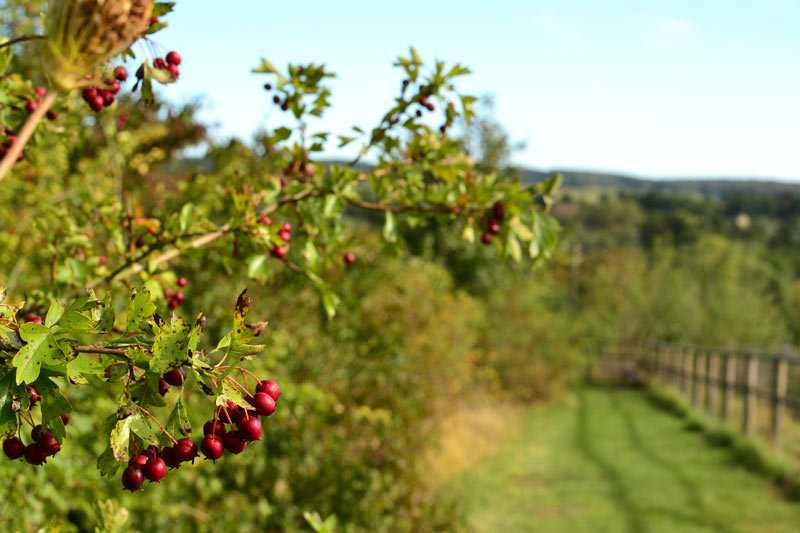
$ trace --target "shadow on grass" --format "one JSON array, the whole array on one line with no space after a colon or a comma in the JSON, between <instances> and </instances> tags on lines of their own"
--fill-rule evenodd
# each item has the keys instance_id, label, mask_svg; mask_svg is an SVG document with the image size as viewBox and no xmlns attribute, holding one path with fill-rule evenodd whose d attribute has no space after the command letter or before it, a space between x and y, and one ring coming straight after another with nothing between
<instances>
[{"instance_id":1,"label":"shadow on grass","mask_svg":"<svg viewBox=\"0 0 800 533\"><path fill-rule=\"evenodd\" d=\"M706 511L702 492L699 487L687 474L680 464L659 454L650 447L642 436L634 417L622 404L619 400L619 392L607 389L606 393L613 409L620 415L626 427L629 441L634 449L645 459L673 477L685 494L686 507L693 511L687 512L672 508L647 509L649 514L654 512L668 516L677 521L703 526L713 530L723 532L728 531L726 525L702 516Z\"/></svg>"},{"instance_id":2,"label":"shadow on grass","mask_svg":"<svg viewBox=\"0 0 800 533\"><path fill-rule=\"evenodd\" d=\"M604 458L593 446L589 426L589 410L586 397L586 391L581 387L578 391L578 401L576 443L576 447L590 463L594 464L610 487L615 505L626 520L626 531L630 533L646 533L648 529L641 513L631 498L630 488L626 485L620 472L612 463Z\"/></svg>"}]
</instances>

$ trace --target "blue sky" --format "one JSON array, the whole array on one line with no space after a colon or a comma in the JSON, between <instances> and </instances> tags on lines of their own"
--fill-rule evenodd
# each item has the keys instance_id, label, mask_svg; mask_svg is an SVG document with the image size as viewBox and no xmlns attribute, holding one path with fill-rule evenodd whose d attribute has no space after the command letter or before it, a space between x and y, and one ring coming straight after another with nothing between
<instances>
[{"instance_id":1,"label":"blue sky","mask_svg":"<svg viewBox=\"0 0 800 533\"><path fill-rule=\"evenodd\" d=\"M263 55L277 65L315 61L334 70L332 110L313 128L345 134L353 124L370 128L390 105L402 75L391 63L412 44L427 61L436 58L467 64L474 72L458 84L465 93L495 95L497 117L514 139L528 143L514 161L535 168L570 168L617 171L652 177L733 176L800 178L800 0L510 1L313 1L297 2L184 0L165 19L171 26L157 35L161 46L182 53L181 80L161 93L173 102L201 96L205 103L201 117L215 124L215 136L248 138L257 127L276 127L284 120L261 87L265 78L249 73ZM332 142L328 153L337 154Z\"/></svg>"}]
</instances>

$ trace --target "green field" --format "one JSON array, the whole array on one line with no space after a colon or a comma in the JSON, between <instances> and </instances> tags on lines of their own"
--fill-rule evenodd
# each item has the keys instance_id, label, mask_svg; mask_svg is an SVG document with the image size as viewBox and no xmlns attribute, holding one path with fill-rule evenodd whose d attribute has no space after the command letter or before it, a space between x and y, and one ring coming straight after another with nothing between
<instances>
[{"instance_id":1,"label":"green field","mask_svg":"<svg viewBox=\"0 0 800 533\"><path fill-rule=\"evenodd\" d=\"M470 530L481 532L533 531L550 533L597 532L800 532L800 504L785 501L767 481L735 464L726 450L709 446L701 435L685 430L682 421L653 406L642 392L599 388L584 388L571 391L567 398L557 404L535 408L529 412L518 435L472 470L451 481L446 488L467 506Z\"/></svg>"}]
</instances>

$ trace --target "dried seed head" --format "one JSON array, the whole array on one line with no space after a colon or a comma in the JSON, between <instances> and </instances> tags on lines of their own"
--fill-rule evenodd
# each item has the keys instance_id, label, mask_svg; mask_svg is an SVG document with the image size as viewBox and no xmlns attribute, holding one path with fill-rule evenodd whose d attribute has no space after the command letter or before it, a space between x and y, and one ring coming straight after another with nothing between
<instances>
[{"instance_id":1,"label":"dried seed head","mask_svg":"<svg viewBox=\"0 0 800 533\"><path fill-rule=\"evenodd\" d=\"M86 84L85 76L107 66L110 59L130 46L139 34L148 28L153 8L153 0L52 0L48 13L47 44L45 63L53 83L60 89L70 89Z\"/></svg>"}]
</instances>

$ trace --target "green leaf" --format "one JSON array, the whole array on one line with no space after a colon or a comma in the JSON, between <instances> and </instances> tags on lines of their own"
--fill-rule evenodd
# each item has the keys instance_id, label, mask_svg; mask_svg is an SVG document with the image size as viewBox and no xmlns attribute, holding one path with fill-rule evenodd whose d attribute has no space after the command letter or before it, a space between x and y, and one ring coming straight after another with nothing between
<instances>
[{"instance_id":1,"label":"green leaf","mask_svg":"<svg viewBox=\"0 0 800 533\"><path fill-rule=\"evenodd\" d=\"M261 66L257 67L252 70L253 73L278 73L277 69L273 66L274 65L263 57L261 60Z\"/></svg>"},{"instance_id":2,"label":"green leaf","mask_svg":"<svg viewBox=\"0 0 800 533\"><path fill-rule=\"evenodd\" d=\"M341 148L352 142L357 139L355 138L357 137L353 137L341 135L337 135L339 142L338 148Z\"/></svg>"},{"instance_id":3,"label":"green leaf","mask_svg":"<svg viewBox=\"0 0 800 533\"><path fill-rule=\"evenodd\" d=\"M152 328L147 322L152 316L157 307L151 302L150 293L144 288L139 291L134 291L127 308L127 318L126 333L152 333Z\"/></svg>"},{"instance_id":4,"label":"green leaf","mask_svg":"<svg viewBox=\"0 0 800 533\"><path fill-rule=\"evenodd\" d=\"M194 207L192 203L186 203L181 209L179 220L179 230L182 235L187 232L193 219L194 215Z\"/></svg>"},{"instance_id":5,"label":"green leaf","mask_svg":"<svg viewBox=\"0 0 800 533\"><path fill-rule=\"evenodd\" d=\"M132 386L130 390L131 395L135 402L143 407L149 407L151 406L162 407L166 405L166 400L160 394L158 390L159 374L149 373L147 379Z\"/></svg>"},{"instance_id":6,"label":"green leaf","mask_svg":"<svg viewBox=\"0 0 800 533\"><path fill-rule=\"evenodd\" d=\"M166 425L167 431L174 436L178 433L185 436L190 436L192 430L190 421L182 398L179 398L168 418ZM162 441L167 436L163 435Z\"/></svg>"},{"instance_id":7,"label":"green leaf","mask_svg":"<svg viewBox=\"0 0 800 533\"><path fill-rule=\"evenodd\" d=\"M239 406L247 408L252 408L243 398L240 390L226 380L221 383L221 389L215 400L215 404L218 406L226 406L228 401L232 402Z\"/></svg>"},{"instance_id":8,"label":"green leaf","mask_svg":"<svg viewBox=\"0 0 800 533\"><path fill-rule=\"evenodd\" d=\"M159 17L167 14L173 11L176 2L155 2L152 12L152 17Z\"/></svg>"},{"instance_id":9,"label":"green leaf","mask_svg":"<svg viewBox=\"0 0 800 533\"><path fill-rule=\"evenodd\" d=\"M97 458L97 467L102 476L106 476L111 477L115 475L119 468L120 464L115 457L112 449L110 446Z\"/></svg>"},{"instance_id":10,"label":"green leaf","mask_svg":"<svg viewBox=\"0 0 800 533\"><path fill-rule=\"evenodd\" d=\"M280 127L275 129L272 137L273 142L280 142L285 140L291 137L292 130L286 127Z\"/></svg>"},{"instance_id":11,"label":"green leaf","mask_svg":"<svg viewBox=\"0 0 800 533\"><path fill-rule=\"evenodd\" d=\"M60 328L68 332L74 333L91 332L94 327L93 313L89 312L101 304L96 298L93 291L89 290L77 299L68 305L59 321Z\"/></svg>"},{"instance_id":12,"label":"green leaf","mask_svg":"<svg viewBox=\"0 0 800 533\"><path fill-rule=\"evenodd\" d=\"M157 332L152 349L153 357L150 361L150 370L155 373L163 373L170 369L175 368L186 362L190 361L192 355L187 352L187 345L189 330L188 325L177 315L173 320L171 324L164 324Z\"/></svg>"},{"instance_id":13,"label":"green leaf","mask_svg":"<svg viewBox=\"0 0 800 533\"><path fill-rule=\"evenodd\" d=\"M522 252L521 247L517 238L513 235L509 233L508 237L506 241L506 250L507 254L511 256L517 262L521 261L522 257Z\"/></svg>"},{"instance_id":14,"label":"green leaf","mask_svg":"<svg viewBox=\"0 0 800 533\"><path fill-rule=\"evenodd\" d=\"M134 417L130 416L123 419L118 420L110 434L110 446L113 454L113 458L117 461L127 461L129 458L130 430L130 425Z\"/></svg>"},{"instance_id":15,"label":"green leaf","mask_svg":"<svg viewBox=\"0 0 800 533\"><path fill-rule=\"evenodd\" d=\"M132 433L150 445L155 445L159 444L162 433L160 429L154 424L150 418L143 414L138 414L130 416L129 428Z\"/></svg>"},{"instance_id":16,"label":"green leaf","mask_svg":"<svg viewBox=\"0 0 800 533\"><path fill-rule=\"evenodd\" d=\"M17 417L16 413L13 409L13 400L9 397L0 410L0 438L4 439L15 434L17 429Z\"/></svg>"},{"instance_id":17,"label":"green leaf","mask_svg":"<svg viewBox=\"0 0 800 533\"><path fill-rule=\"evenodd\" d=\"M43 426L51 429L54 436L59 442L63 442L66 437L66 431L63 422L59 415L68 414L73 408L70 403L57 389L50 394L44 395L41 401L42 423Z\"/></svg>"},{"instance_id":18,"label":"green leaf","mask_svg":"<svg viewBox=\"0 0 800 533\"><path fill-rule=\"evenodd\" d=\"M12 46L7 46L0 49L0 76L2 76L10 64L13 56ZM6 42L9 39L0 37L0 43Z\"/></svg>"},{"instance_id":19,"label":"green leaf","mask_svg":"<svg viewBox=\"0 0 800 533\"><path fill-rule=\"evenodd\" d=\"M59 320L65 312L65 308L56 301L53 301L51 304L45 319L45 324L48 328L52 328Z\"/></svg>"},{"instance_id":20,"label":"green leaf","mask_svg":"<svg viewBox=\"0 0 800 533\"><path fill-rule=\"evenodd\" d=\"M383 228L383 236L386 241L393 243L397 241L397 233L396 222L395 217L392 211L387 210L385 213L385 222Z\"/></svg>"},{"instance_id":21,"label":"green leaf","mask_svg":"<svg viewBox=\"0 0 800 533\"><path fill-rule=\"evenodd\" d=\"M16 384L24 383L29 384L36 380L39 376L41 364L45 357L57 360L61 352L49 329L44 325L33 323L25 323L20 328L20 336L28 343L17 352L12 363L17 370L16 375Z\"/></svg>"},{"instance_id":22,"label":"green leaf","mask_svg":"<svg viewBox=\"0 0 800 533\"><path fill-rule=\"evenodd\" d=\"M413 64L417 66L421 66L425 63L424 62L414 47L410 47L410 52Z\"/></svg>"}]
</instances>

